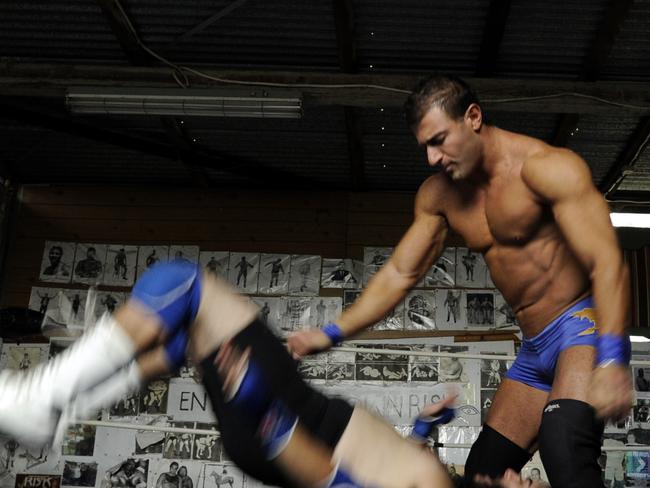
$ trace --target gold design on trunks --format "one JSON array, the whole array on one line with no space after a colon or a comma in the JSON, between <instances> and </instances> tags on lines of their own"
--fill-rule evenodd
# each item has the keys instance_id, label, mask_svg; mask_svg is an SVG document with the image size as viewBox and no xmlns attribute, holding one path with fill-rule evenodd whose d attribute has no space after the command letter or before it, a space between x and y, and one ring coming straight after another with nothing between
<instances>
[{"instance_id":1,"label":"gold design on trunks","mask_svg":"<svg viewBox=\"0 0 650 488\"><path fill-rule=\"evenodd\" d=\"M582 320L588 320L593 325L580 333L579 332L578 336L584 336L593 334L597 332L597 328L595 312L594 308L585 308L575 312L570 317L575 318Z\"/></svg>"}]
</instances>

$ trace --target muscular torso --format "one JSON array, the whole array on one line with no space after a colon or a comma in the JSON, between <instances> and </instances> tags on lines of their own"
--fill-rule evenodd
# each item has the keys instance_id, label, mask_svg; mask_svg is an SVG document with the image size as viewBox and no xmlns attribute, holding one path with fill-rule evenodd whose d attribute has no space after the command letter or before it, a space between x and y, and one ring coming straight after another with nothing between
<instances>
[{"instance_id":1,"label":"muscular torso","mask_svg":"<svg viewBox=\"0 0 650 488\"><path fill-rule=\"evenodd\" d=\"M483 253L493 281L515 313L525 336L532 336L540 331L556 316L576 301L587 294L590 286L589 277L569 248L553 218L550 207L541 202L521 178L521 168L526 157L514 158L503 165L503 170L485 184L478 186L452 182L443 174L432 177L439 191L443 191L444 213L450 228L461 236L471 250Z\"/></svg>"}]
</instances>

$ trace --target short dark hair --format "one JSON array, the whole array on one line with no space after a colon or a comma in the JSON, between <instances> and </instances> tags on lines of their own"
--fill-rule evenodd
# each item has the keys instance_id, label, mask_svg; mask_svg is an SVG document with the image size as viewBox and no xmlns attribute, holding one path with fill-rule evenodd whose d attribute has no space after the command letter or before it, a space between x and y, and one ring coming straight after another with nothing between
<instances>
[{"instance_id":1,"label":"short dark hair","mask_svg":"<svg viewBox=\"0 0 650 488\"><path fill-rule=\"evenodd\" d=\"M469 85L463 80L457 76L445 74L434 74L420 80L407 99L404 105L406 120L410 127L415 127L430 109L435 106L441 108L452 118L456 119L461 118L472 103L479 104L478 97Z\"/></svg>"}]
</instances>

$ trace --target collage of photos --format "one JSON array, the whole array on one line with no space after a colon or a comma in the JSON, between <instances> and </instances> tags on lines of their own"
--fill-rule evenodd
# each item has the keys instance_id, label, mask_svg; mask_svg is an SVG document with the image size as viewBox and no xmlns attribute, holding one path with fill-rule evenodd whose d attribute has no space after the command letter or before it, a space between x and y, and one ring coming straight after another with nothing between
<instances>
[{"instance_id":1,"label":"collage of photos","mask_svg":"<svg viewBox=\"0 0 650 488\"><path fill-rule=\"evenodd\" d=\"M115 288L132 286L137 276L156 263L172 260L198 263L205 269L228 281L258 304L262 318L268 321L279 335L284 336L297 329L307 327L319 327L334 320L342 309L350 305L371 277L390 257L393 247L365 247L363 261L341 258L325 258L321 256L200 250L198 246L98 244L47 241L44 246L40 277L43 282L96 285ZM501 295L493 288L482 256L467 249L448 247L416 289L374 326L374 330L483 330L516 328L516 318ZM89 288L54 288L50 286L34 286L31 291L28 307L43 314L43 331L51 336L64 335L75 336L104 313L111 313L128 299L128 291L106 290L93 291L92 300L88 299ZM321 289L339 289L342 297L319 296Z\"/></svg>"}]
</instances>

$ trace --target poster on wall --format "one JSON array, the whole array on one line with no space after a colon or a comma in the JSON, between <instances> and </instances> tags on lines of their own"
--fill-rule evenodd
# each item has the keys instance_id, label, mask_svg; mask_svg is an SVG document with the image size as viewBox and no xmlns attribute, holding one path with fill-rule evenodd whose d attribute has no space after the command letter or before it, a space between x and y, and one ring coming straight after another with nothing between
<instances>
[{"instance_id":1,"label":"poster on wall","mask_svg":"<svg viewBox=\"0 0 650 488\"><path fill-rule=\"evenodd\" d=\"M138 247L137 270L137 277L141 276L145 271L154 265L161 262L167 262L169 258L169 245L144 245Z\"/></svg>"},{"instance_id":2,"label":"poster on wall","mask_svg":"<svg viewBox=\"0 0 650 488\"><path fill-rule=\"evenodd\" d=\"M280 307L280 330L285 333L290 331L308 327L309 319L311 312L312 299L307 297L282 297Z\"/></svg>"},{"instance_id":3,"label":"poster on wall","mask_svg":"<svg viewBox=\"0 0 650 488\"><path fill-rule=\"evenodd\" d=\"M168 432L165 437L165 441L163 451L163 457L167 459L190 459L192 456L192 451L194 440L193 434L185 433ZM194 429L194 422L172 422L170 426L177 428Z\"/></svg>"},{"instance_id":4,"label":"poster on wall","mask_svg":"<svg viewBox=\"0 0 650 488\"><path fill-rule=\"evenodd\" d=\"M287 254L275 254L261 253L258 293L266 295L280 295L288 293L291 261L291 256Z\"/></svg>"},{"instance_id":5,"label":"poster on wall","mask_svg":"<svg viewBox=\"0 0 650 488\"><path fill-rule=\"evenodd\" d=\"M46 241L41 263L39 279L44 282L67 283L71 283L76 244L71 242L50 241Z\"/></svg>"},{"instance_id":6,"label":"poster on wall","mask_svg":"<svg viewBox=\"0 0 650 488\"><path fill-rule=\"evenodd\" d=\"M82 283L92 285L96 285L101 283L103 277L105 266L108 245L102 244L78 243L76 248L73 278L73 283Z\"/></svg>"},{"instance_id":7,"label":"poster on wall","mask_svg":"<svg viewBox=\"0 0 650 488\"><path fill-rule=\"evenodd\" d=\"M192 458L196 460L217 462L221 460L222 446L218 435L194 434L194 445ZM196 429L207 430L213 430L217 434L217 426L213 423L206 423L196 422Z\"/></svg>"},{"instance_id":8,"label":"poster on wall","mask_svg":"<svg viewBox=\"0 0 650 488\"><path fill-rule=\"evenodd\" d=\"M29 309L34 310L53 319L54 323L51 325L58 325L63 326L65 323L65 318L62 312L59 297L59 293L62 289L49 287L31 287L30 297L28 305Z\"/></svg>"},{"instance_id":9,"label":"poster on wall","mask_svg":"<svg viewBox=\"0 0 650 488\"><path fill-rule=\"evenodd\" d=\"M169 381L165 379L159 379L151 382L140 392L140 402L139 409L140 413L153 414L162 414L166 413L169 387Z\"/></svg>"},{"instance_id":10,"label":"poster on wall","mask_svg":"<svg viewBox=\"0 0 650 488\"><path fill-rule=\"evenodd\" d=\"M318 296L320 289L321 263L321 257L313 255L292 255L291 260L291 266L289 286L289 294L296 296Z\"/></svg>"},{"instance_id":11,"label":"poster on wall","mask_svg":"<svg viewBox=\"0 0 650 488\"><path fill-rule=\"evenodd\" d=\"M177 261L191 263L196 265L199 261L199 257L200 251L198 246L192 245L169 245L169 262Z\"/></svg>"},{"instance_id":12,"label":"poster on wall","mask_svg":"<svg viewBox=\"0 0 650 488\"><path fill-rule=\"evenodd\" d=\"M105 291L98 291L95 306L95 316L98 320L105 313L112 315L115 311L118 308L126 302L127 295L119 292Z\"/></svg>"},{"instance_id":13,"label":"poster on wall","mask_svg":"<svg viewBox=\"0 0 650 488\"><path fill-rule=\"evenodd\" d=\"M66 428L61 448L61 451L64 456L93 456L94 452L95 439L96 435L96 427L91 425L79 424L69 424Z\"/></svg>"},{"instance_id":14,"label":"poster on wall","mask_svg":"<svg viewBox=\"0 0 650 488\"><path fill-rule=\"evenodd\" d=\"M147 484L149 469L149 459L131 457L119 462L105 471L100 483L100 488L146 488Z\"/></svg>"},{"instance_id":15,"label":"poster on wall","mask_svg":"<svg viewBox=\"0 0 650 488\"><path fill-rule=\"evenodd\" d=\"M199 477L201 484L195 488L212 488L224 486L230 488L243 488L246 486L245 482L246 478L243 472L238 469L235 465L228 463L202 463L201 473Z\"/></svg>"},{"instance_id":16,"label":"poster on wall","mask_svg":"<svg viewBox=\"0 0 650 488\"><path fill-rule=\"evenodd\" d=\"M456 247L446 247L442 254L426 274L425 281L425 286L438 288L443 287L452 287L456 286Z\"/></svg>"},{"instance_id":17,"label":"poster on wall","mask_svg":"<svg viewBox=\"0 0 650 488\"><path fill-rule=\"evenodd\" d=\"M96 482L98 466L96 462L88 462L72 461L66 460L64 464L62 479L62 486L83 487L94 487Z\"/></svg>"},{"instance_id":18,"label":"poster on wall","mask_svg":"<svg viewBox=\"0 0 650 488\"><path fill-rule=\"evenodd\" d=\"M308 324L311 327L322 327L327 324L335 321L342 311L342 299L338 297L316 297L311 299L311 303L309 309L309 318L307 324L302 324L304 328Z\"/></svg>"},{"instance_id":19,"label":"poster on wall","mask_svg":"<svg viewBox=\"0 0 650 488\"><path fill-rule=\"evenodd\" d=\"M495 327L494 314L494 293L490 290L466 290L466 312L467 326L470 328L478 328L482 329Z\"/></svg>"},{"instance_id":20,"label":"poster on wall","mask_svg":"<svg viewBox=\"0 0 650 488\"><path fill-rule=\"evenodd\" d=\"M35 343L34 344L26 343L15 344L4 342L0 358L0 369L8 369L18 371L26 371L47 360L48 354L49 344Z\"/></svg>"},{"instance_id":21,"label":"poster on wall","mask_svg":"<svg viewBox=\"0 0 650 488\"><path fill-rule=\"evenodd\" d=\"M439 329L456 330L465 328L467 324L464 291L456 289L441 289L436 291L436 321Z\"/></svg>"},{"instance_id":22,"label":"poster on wall","mask_svg":"<svg viewBox=\"0 0 650 488\"><path fill-rule=\"evenodd\" d=\"M22 473L16 475L15 488L60 488L61 484L61 475L51 474L28 474Z\"/></svg>"},{"instance_id":23,"label":"poster on wall","mask_svg":"<svg viewBox=\"0 0 650 488\"><path fill-rule=\"evenodd\" d=\"M229 282L243 293L253 294L257 292L260 257L259 253L245 253L231 252L229 259Z\"/></svg>"},{"instance_id":24,"label":"poster on wall","mask_svg":"<svg viewBox=\"0 0 650 488\"><path fill-rule=\"evenodd\" d=\"M88 294L88 289L62 289L61 291L69 303L68 313L66 314L62 311L62 319L65 319L66 325L71 331L77 330L80 334L84 327L85 321L86 302Z\"/></svg>"},{"instance_id":25,"label":"poster on wall","mask_svg":"<svg viewBox=\"0 0 650 488\"><path fill-rule=\"evenodd\" d=\"M364 265L363 286L365 287L374 274L388 261L393 251L394 247L364 247L364 257L363 261Z\"/></svg>"},{"instance_id":26,"label":"poster on wall","mask_svg":"<svg viewBox=\"0 0 650 488\"><path fill-rule=\"evenodd\" d=\"M436 330L436 303L434 290L413 290L406 296L405 303L405 330Z\"/></svg>"},{"instance_id":27,"label":"poster on wall","mask_svg":"<svg viewBox=\"0 0 650 488\"><path fill-rule=\"evenodd\" d=\"M517 329L518 325L515 314L509 304L508 305L503 296L498 291L494 291L494 307L495 327L498 329L503 329L510 328Z\"/></svg>"},{"instance_id":28,"label":"poster on wall","mask_svg":"<svg viewBox=\"0 0 650 488\"><path fill-rule=\"evenodd\" d=\"M361 288L363 277L363 263L350 259L340 259L323 258L322 263L321 288L350 288L352 289Z\"/></svg>"},{"instance_id":29,"label":"poster on wall","mask_svg":"<svg viewBox=\"0 0 650 488\"><path fill-rule=\"evenodd\" d=\"M482 255L479 253L474 252L467 248L459 247L457 251L456 286L470 288L485 288L487 285L487 266Z\"/></svg>"},{"instance_id":30,"label":"poster on wall","mask_svg":"<svg viewBox=\"0 0 650 488\"><path fill-rule=\"evenodd\" d=\"M227 251L201 251L199 255L199 264L201 268L224 280L228 280L229 260L230 253Z\"/></svg>"},{"instance_id":31,"label":"poster on wall","mask_svg":"<svg viewBox=\"0 0 650 488\"><path fill-rule=\"evenodd\" d=\"M373 326L373 330L404 330L404 301L401 301L385 315L384 318L377 323Z\"/></svg>"},{"instance_id":32,"label":"poster on wall","mask_svg":"<svg viewBox=\"0 0 650 488\"><path fill-rule=\"evenodd\" d=\"M285 336L291 329L282 327L281 315L282 307L284 304L282 297L264 296L262 297L252 297L251 299L259 308L258 315L261 321L267 324L271 330L279 336Z\"/></svg>"},{"instance_id":33,"label":"poster on wall","mask_svg":"<svg viewBox=\"0 0 650 488\"><path fill-rule=\"evenodd\" d=\"M110 244L107 249L106 266L103 279L103 284L108 286L131 287L134 283L137 265L138 247L131 245Z\"/></svg>"}]
</instances>

